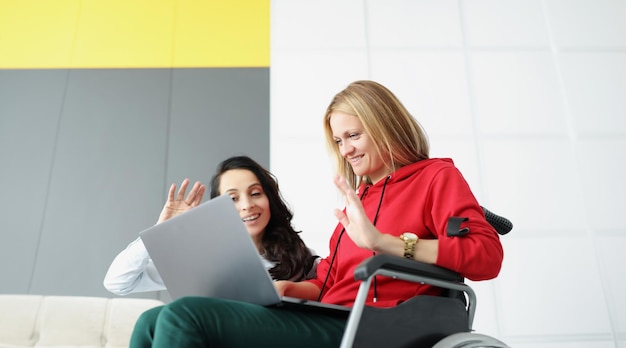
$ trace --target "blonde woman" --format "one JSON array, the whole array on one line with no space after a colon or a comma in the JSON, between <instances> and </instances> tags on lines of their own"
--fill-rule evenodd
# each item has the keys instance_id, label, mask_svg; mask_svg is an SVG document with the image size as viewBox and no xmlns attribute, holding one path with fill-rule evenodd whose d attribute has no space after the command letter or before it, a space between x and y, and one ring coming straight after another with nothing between
<instances>
[{"instance_id":1,"label":"blonde woman","mask_svg":"<svg viewBox=\"0 0 626 348\"><path fill-rule=\"evenodd\" d=\"M428 139L420 126L391 91L374 81L355 81L335 96L328 107L323 119L326 141L337 164L338 173L334 184L345 197L346 209L334 211L339 222L329 242L330 255L319 263L316 278L302 282L278 281L276 287L282 295L347 306L353 305L359 285L354 279L354 270L357 265L375 253L395 255L448 268L474 281L495 278L500 270L503 254L498 234L486 220L481 208L463 177L450 159L429 159ZM157 325L159 332L154 341L154 347L301 347L339 347L347 320L328 315L272 308L220 299L192 297L180 299L166 306ZM369 293L367 305L377 307L391 307L417 295L438 295L442 290L427 285L380 277ZM470 229L465 236L448 236L445 228L451 216L461 216L469 218L462 226Z\"/></svg>"}]
</instances>

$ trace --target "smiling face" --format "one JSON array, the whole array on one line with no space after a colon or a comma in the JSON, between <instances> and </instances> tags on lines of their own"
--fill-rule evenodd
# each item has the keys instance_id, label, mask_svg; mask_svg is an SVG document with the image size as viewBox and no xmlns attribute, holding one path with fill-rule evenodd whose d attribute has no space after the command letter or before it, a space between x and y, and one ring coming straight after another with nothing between
<instances>
[{"instance_id":1,"label":"smiling face","mask_svg":"<svg viewBox=\"0 0 626 348\"><path fill-rule=\"evenodd\" d=\"M382 160L377 151L374 143L365 131L363 124L357 116L351 115L339 111L335 111L330 114L330 127L332 131L333 137L340 153L351 166L355 174L359 176L368 176L374 183L385 177L389 171Z\"/></svg>"},{"instance_id":2,"label":"smiling face","mask_svg":"<svg viewBox=\"0 0 626 348\"><path fill-rule=\"evenodd\" d=\"M257 247L261 245L261 240L266 227L270 221L271 213L269 200L263 189L259 180L251 171L244 169L233 169L225 172L221 175L219 187L220 194L228 194L232 199L247 230Z\"/></svg>"}]
</instances>

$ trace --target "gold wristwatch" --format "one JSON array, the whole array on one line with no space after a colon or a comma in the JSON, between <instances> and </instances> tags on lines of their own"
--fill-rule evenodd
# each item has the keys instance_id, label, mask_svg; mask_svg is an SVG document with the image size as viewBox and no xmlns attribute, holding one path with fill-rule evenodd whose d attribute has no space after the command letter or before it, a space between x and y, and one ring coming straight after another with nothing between
<instances>
[{"instance_id":1,"label":"gold wristwatch","mask_svg":"<svg viewBox=\"0 0 626 348\"><path fill-rule=\"evenodd\" d=\"M415 246L418 241L418 237L415 233L405 232L400 235L400 239L404 241L405 245L404 253L404 257L408 259L414 259Z\"/></svg>"}]
</instances>

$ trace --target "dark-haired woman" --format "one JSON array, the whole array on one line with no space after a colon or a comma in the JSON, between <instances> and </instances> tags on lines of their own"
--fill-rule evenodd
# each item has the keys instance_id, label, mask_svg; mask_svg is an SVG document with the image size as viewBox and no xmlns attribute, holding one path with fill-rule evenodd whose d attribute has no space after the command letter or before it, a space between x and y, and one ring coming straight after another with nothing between
<instances>
[{"instance_id":1,"label":"dark-haired woman","mask_svg":"<svg viewBox=\"0 0 626 348\"><path fill-rule=\"evenodd\" d=\"M211 198L226 194L231 197L247 230L256 246L268 271L274 280L289 280L296 281L313 278L318 259L305 244L291 224L293 215L281 196L275 176L252 159L246 156L237 156L226 159L219 164L211 180L210 189ZM119 295L140 292L166 290L165 286L146 250L140 238L134 241L114 259L104 279L104 285L107 290ZM166 202L157 222L160 223L195 207L201 203L206 187L198 181L185 196L190 181L185 178L176 194L176 184L171 185ZM135 346L150 345L153 327L162 307L157 307L142 314L137 323L138 328L144 326L149 334L133 338ZM136 329L135 336L142 331Z\"/></svg>"}]
</instances>

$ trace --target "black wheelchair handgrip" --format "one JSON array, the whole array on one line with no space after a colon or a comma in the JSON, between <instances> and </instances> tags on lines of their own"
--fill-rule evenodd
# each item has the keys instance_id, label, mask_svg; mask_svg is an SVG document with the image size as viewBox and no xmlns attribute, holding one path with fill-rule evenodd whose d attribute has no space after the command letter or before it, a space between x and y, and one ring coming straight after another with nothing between
<instances>
[{"instance_id":1,"label":"black wheelchair handgrip","mask_svg":"<svg viewBox=\"0 0 626 348\"><path fill-rule=\"evenodd\" d=\"M502 235L506 234L512 230L513 226L512 222L506 218L496 214L492 212L486 208L481 206L485 214L485 217L488 223L494 227L498 234Z\"/></svg>"},{"instance_id":2,"label":"black wheelchair handgrip","mask_svg":"<svg viewBox=\"0 0 626 348\"><path fill-rule=\"evenodd\" d=\"M396 256L382 254L373 256L363 261L355 270L354 275L356 280L365 280L374 274L377 270L382 269L400 272L407 274L422 276L441 280L454 281L463 281L463 277L453 271L437 266Z\"/></svg>"}]
</instances>

